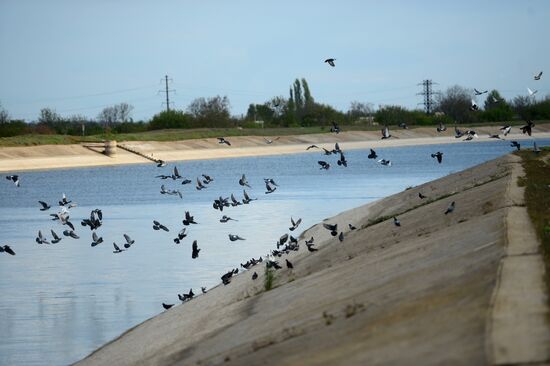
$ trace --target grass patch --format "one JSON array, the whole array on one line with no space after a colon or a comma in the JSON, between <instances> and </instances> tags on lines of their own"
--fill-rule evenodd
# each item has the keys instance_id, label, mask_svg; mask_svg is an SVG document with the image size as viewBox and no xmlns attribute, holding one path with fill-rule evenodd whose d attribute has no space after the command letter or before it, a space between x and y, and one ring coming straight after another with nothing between
<instances>
[{"instance_id":1,"label":"grass patch","mask_svg":"<svg viewBox=\"0 0 550 366\"><path fill-rule=\"evenodd\" d=\"M535 154L531 151L523 151L515 153L522 157L526 176L522 183L525 188L525 200L528 213L535 228L538 237L541 243L544 263L546 268L545 275L545 280L547 287L547 293L550 294L550 165L547 161L550 154L550 149L544 148L540 154Z\"/></svg>"},{"instance_id":2,"label":"grass patch","mask_svg":"<svg viewBox=\"0 0 550 366\"><path fill-rule=\"evenodd\" d=\"M264 285L265 292L266 291L268 291L272 289L275 275L274 273L275 271L271 268L267 268L267 265L265 268Z\"/></svg>"}]
</instances>

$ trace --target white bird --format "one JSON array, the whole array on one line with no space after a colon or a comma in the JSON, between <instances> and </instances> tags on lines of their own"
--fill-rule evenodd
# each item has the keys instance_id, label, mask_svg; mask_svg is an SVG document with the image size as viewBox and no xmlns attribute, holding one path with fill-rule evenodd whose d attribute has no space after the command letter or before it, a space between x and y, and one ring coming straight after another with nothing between
<instances>
[{"instance_id":1,"label":"white bird","mask_svg":"<svg viewBox=\"0 0 550 366\"><path fill-rule=\"evenodd\" d=\"M391 135L388 127L386 126L381 130L382 136L381 140L382 139L387 139L391 137Z\"/></svg>"},{"instance_id":2,"label":"white bird","mask_svg":"<svg viewBox=\"0 0 550 366\"><path fill-rule=\"evenodd\" d=\"M479 109L479 108L475 101L472 99L471 101L471 105L470 110L473 111L478 111Z\"/></svg>"},{"instance_id":3,"label":"white bird","mask_svg":"<svg viewBox=\"0 0 550 366\"><path fill-rule=\"evenodd\" d=\"M527 88L528 92L530 97L537 93L539 91L537 90L533 91L529 88Z\"/></svg>"},{"instance_id":4,"label":"white bird","mask_svg":"<svg viewBox=\"0 0 550 366\"><path fill-rule=\"evenodd\" d=\"M510 125L506 125L508 126L504 126L500 128L501 132L502 130L505 137L506 136L510 133L512 126Z\"/></svg>"}]
</instances>

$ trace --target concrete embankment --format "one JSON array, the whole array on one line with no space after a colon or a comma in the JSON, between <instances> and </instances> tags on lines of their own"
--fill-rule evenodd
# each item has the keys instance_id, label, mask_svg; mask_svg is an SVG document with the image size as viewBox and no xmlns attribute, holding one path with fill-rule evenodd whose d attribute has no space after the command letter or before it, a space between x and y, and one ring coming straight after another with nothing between
<instances>
[{"instance_id":1,"label":"concrete embankment","mask_svg":"<svg viewBox=\"0 0 550 366\"><path fill-rule=\"evenodd\" d=\"M137 326L80 361L79 365L377 365L385 364L428 365L543 364L550 361L549 328L545 318L548 309L539 267L515 263L517 254L536 255L534 237L514 237L522 228L513 226L515 211L522 206L521 193L516 188L518 157L507 156L413 188L325 220L344 231L345 238L342 243L319 224L307 229L301 237L299 251L279 259L283 266L287 257L295 268L276 270L272 289L266 292L264 266L258 266L233 278L229 285L217 287L187 303L175 307ZM310 253L303 242L313 236L318 252ZM514 249L511 242L532 243L524 248ZM451 201L457 202L454 212L444 215ZM402 222L400 228L393 224L394 215ZM255 270L260 277L254 281L250 277ZM419 191L428 197L420 200ZM348 224L358 228L350 231Z\"/></svg>"}]
</instances>

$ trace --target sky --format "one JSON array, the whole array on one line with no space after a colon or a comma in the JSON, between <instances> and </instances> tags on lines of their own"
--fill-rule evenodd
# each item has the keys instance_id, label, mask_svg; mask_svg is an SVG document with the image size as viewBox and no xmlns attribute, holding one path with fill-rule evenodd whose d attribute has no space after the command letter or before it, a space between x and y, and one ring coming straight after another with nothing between
<instances>
[{"instance_id":1,"label":"sky","mask_svg":"<svg viewBox=\"0 0 550 366\"><path fill-rule=\"evenodd\" d=\"M164 109L164 76L169 75L171 108L185 110L193 99L220 95L229 97L232 115L245 114L249 104L265 102L276 96L288 97L290 86L296 78L305 78L316 101L346 112L352 101L371 103L375 106L400 105L409 108L422 108L421 83L425 78L435 81L434 90L443 91L454 85L483 90L497 89L506 99L527 94L527 87L537 91L538 99L550 94L550 0L375 1L367 0L312 1L285 0L271 1L249 0L153 0L0 0L0 102L13 119L37 120L41 108L53 108L62 116L81 115L95 119L103 108L124 102L133 105L133 120L147 120ZM323 62L327 58L336 58L335 68ZM545 71L540 81L533 81L533 74Z\"/></svg>"}]
</instances>

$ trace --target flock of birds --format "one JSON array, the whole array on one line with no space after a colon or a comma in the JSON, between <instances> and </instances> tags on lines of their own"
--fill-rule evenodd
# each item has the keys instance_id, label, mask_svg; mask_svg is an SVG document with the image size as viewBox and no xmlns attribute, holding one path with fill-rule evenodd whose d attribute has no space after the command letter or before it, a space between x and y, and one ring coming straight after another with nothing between
<instances>
[{"instance_id":1,"label":"flock of birds","mask_svg":"<svg viewBox=\"0 0 550 366\"><path fill-rule=\"evenodd\" d=\"M272 249L266 257L252 258L239 265L242 269L252 271L252 280L258 279L258 273L253 270L255 266L265 263L266 268L278 270L283 268L278 259L284 255L300 249L299 239L291 234L299 228L302 218L295 219L290 217L289 233L282 234L275 244L276 248ZM35 239L38 245L50 245L59 243L63 239L79 239L75 226L70 219L70 210L78 205L70 200L63 194L58 203L59 211L50 215L51 220L58 222L63 230L60 236L54 229L50 229L51 237L50 239L39 230ZM243 189L242 198L238 198L232 193L226 197L220 196L214 199L212 203L213 209L223 212L224 208L247 205L258 199L250 197L246 190L252 188L245 174L242 174L237 182ZM93 209L87 218L81 220L81 226L91 230L90 246L95 247L105 242L98 232L103 223L103 213L101 209ZM318 160L319 170L329 170L332 166L327 157L336 156L336 165L346 168L348 164L344 151L336 142L333 149L320 148L316 145L307 146L306 150L316 149L320 150L325 160ZM185 211L181 228L176 229L177 234L172 241L180 245L189 234L189 227L198 223L189 211ZM175 165L169 174L159 174L155 178L179 183L183 185L193 184L192 180L181 175L178 169ZM122 233L124 240L121 244L113 243L113 254L119 254L129 250L137 242L126 233ZM215 179L205 173L194 180L196 191L206 190ZM337 224L323 223L323 227L341 242L345 240L344 231L339 228ZM462 130L455 125L455 138L463 138L466 142L478 137L477 133L472 129ZM380 157L374 149L370 149L367 159L372 159L385 166L392 167L392 161ZM265 194L273 194L279 187L273 178L264 178ZM160 188L160 195L171 195L183 198L182 192L178 189L169 189L163 183ZM512 130L511 124L500 128L499 132L488 137L503 140ZM233 275L239 274L239 268L234 268L220 276L222 283L228 286ZM198 259L201 250L196 239L191 242L191 259ZM525 125L519 128L522 133L531 136L534 125L533 121L528 121ZM153 230L170 232L170 228L153 218ZM307 250L312 253L316 252L315 239L311 238L303 240ZM187 293L177 294L180 301L185 302L194 298L194 293L192 289ZM393 138L388 126L381 128L381 140ZM16 175L9 175L5 177L17 187L21 186L20 176ZM228 233L229 242L243 241L247 239L235 233ZM430 155L439 165L443 162L443 152L437 151ZM2 245L0 252L15 256L15 251L8 245ZM53 207L45 201L38 201L40 211L48 211ZM219 220L220 224L237 220L224 214ZM337 134L342 131L337 123L333 122L330 131ZM218 137L218 143L231 147L231 142L223 137ZM454 200L443 214L448 215L456 209ZM447 127L441 122L436 129L439 134L446 131ZM285 267L291 271L295 266L285 258ZM165 161L157 160L157 167L162 168L168 166ZM335 68L335 58L329 58L324 61ZM401 222L397 217L393 217L394 226L401 227ZM511 141L511 146L519 150L521 145L516 141ZM164 309L170 309L174 304L162 302ZM271 144L280 138L265 139L266 144ZM474 89L476 95L481 95L488 92ZM347 226L351 232L356 229L350 222ZM471 110L478 110L473 99ZM418 196L421 200L427 197L420 192ZM540 80L542 71L533 78ZM534 152L540 152L535 141ZM399 127L407 130L406 124L402 123ZM207 292L206 287L201 287L202 294Z\"/></svg>"}]
</instances>

